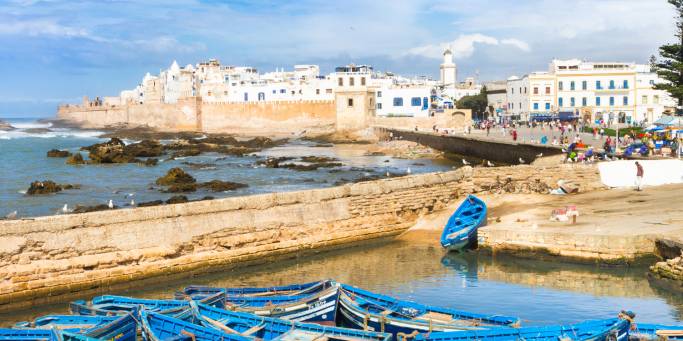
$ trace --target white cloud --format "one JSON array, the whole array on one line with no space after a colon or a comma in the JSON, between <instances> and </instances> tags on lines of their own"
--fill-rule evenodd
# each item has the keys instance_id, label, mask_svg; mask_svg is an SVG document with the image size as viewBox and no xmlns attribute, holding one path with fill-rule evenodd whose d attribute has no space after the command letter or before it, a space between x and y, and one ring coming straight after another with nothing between
<instances>
[{"instance_id":1,"label":"white cloud","mask_svg":"<svg viewBox=\"0 0 683 341\"><path fill-rule=\"evenodd\" d=\"M513 38L509 38L500 40L494 37L478 33L473 34L463 34L453 41L444 43L426 45L409 49L407 54L412 55L417 55L432 58L440 58L443 52L446 48L450 48L453 54L456 59L462 59L470 57L474 52L477 44L492 45L492 46L505 45L509 45L525 52L531 51L529 44L521 40Z\"/></svg>"},{"instance_id":2,"label":"white cloud","mask_svg":"<svg viewBox=\"0 0 683 341\"><path fill-rule=\"evenodd\" d=\"M60 24L54 21L42 19L33 19L31 20L4 20L0 25L0 34L5 35L17 35L40 36L71 37L88 37L89 33L85 29L66 26Z\"/></svg>"}]
</instances>

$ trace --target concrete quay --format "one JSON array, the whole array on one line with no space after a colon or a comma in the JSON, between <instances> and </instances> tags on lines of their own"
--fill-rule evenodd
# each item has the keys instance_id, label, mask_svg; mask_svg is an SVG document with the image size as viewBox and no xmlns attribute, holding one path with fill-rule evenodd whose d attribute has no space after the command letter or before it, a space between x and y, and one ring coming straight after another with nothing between
<instances>
[{"instance_id":1,"label":"concrete quay","mask_svg":"<svg viewBox=\"0 0 683 341\"><path fill-rule=\"evenodd\" d=\"M497 252L537 258L541 255L558 256L581 262L593 262L609 264L628 264L655 256L666 258L672 254L671 241L683 242L683 214L676 203L683 187L679 184L647 188L642 193L627 189L617 189L584 193L568 196L511 195L506 197L490 198L492 204L487 226L479 230L480 246ZM563 208L575 204L580 213L576 224L565 222L551 222L549 218L553 209Z\"/></svg>"},{"instance_id":2,"label":"concrete quay","mask_svg":"<svg viewBox=\"0 0 683 341\"><path fill-rule=\"evenodd\" d=\"M529 163L535 161L540 155L544 157L562 154L562 149L558 146L525 143L478 135L444 134L432 132L411 130L380 126L374 126L375 135L387 140L392 133L394 138L411 141L442 151L475 157L491 161L514 165L520 164L520 158Z\"/></svg>"}]
</instances>

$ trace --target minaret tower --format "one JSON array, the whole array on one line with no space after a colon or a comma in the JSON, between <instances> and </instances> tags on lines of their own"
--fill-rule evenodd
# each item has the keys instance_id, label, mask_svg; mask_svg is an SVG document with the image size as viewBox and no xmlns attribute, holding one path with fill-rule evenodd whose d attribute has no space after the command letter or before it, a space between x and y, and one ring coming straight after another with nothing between
<instances>
[{"instance_id":1,"label":"minaret tower","mask_svg":"<svg viewBox=\"0 0 683 341\"><path fill-rule=\"evenodd\" d=\"M457 80L457 69L456 65L453 61L453 56L450 48L446 48L443 54L443 62L440 66L440 78L443 85L447 88L454 88L456 84Z\"/></svg>"}]
</instances>

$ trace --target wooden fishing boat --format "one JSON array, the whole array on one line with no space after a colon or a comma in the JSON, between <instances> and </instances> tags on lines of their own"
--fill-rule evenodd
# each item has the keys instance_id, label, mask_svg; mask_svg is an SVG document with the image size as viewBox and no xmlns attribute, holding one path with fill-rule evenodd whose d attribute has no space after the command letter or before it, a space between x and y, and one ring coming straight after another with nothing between
<instances>
[{"instance_id":1,"label":"wooden fishing boat","mask_svg":"<svg viewBox=\"0 0 683 341\"><path fill-rule=\"evenodd\" d=\"M182 311L188 307L188 300L165 300L143 299L120 296L108 295L96 297L90 302L82 300L71 302L69 307L72 314L79 315L109 316L131 314L137 316L141 307L161 313L166 314L174 314ZM202 298L200 301L206 304L224 307L225 301L225 293L216 293L212 295Z\"/></svg>"},{"instance_id":2,"label":"wooden fishing boat","mask_svg":"<svg viewBox=\"0 0 683 341\"><path fill-rule=\"evenodd\" d=\"M200 325L185 321L166 315L142 309L140 313L141 319L142 340L151 341L172 340L181 341L245 341L254 339L234 334L229 334L214 328L205 327Z\"/></svg>"},{"instance_id":3,"label":"wooden fishing boat","mask_svg":"<svg viewBox=\"0 0 683 341\"><path fill-rule=\"evenodd\" d=\"M216 328L225 332L263 340L303 340L358 341L388 341L392 338L390 334L327 326L317 324L297 322L292 320L287 320L258 316L251 314L231 311L193 302L191 312L191 320L207 327Z\"/></svg>"},{"instance_id":4,"label":"wooden fishing boat","mask_svg":"<svg viewBox=\"0 0 683 341\"><path fill-rule=\"evenodd\" d=\"M484 341L491 340L500 341L513 340L540 341L573 340L598 341L602 340L619 341L627 341L629 337L629 330L631 325L630 318L619 318L612 319L589 321L567 326L550 326L515 328L495 328L479 330L444 332L437 332L415 335L414 341L462 341L471 340ZM399 340L406 338L402 334Z\"/></svg>"},{"instance_id":5,"label":"wooden fishing boat","mask_svg":"<svg viewBox=\"0 0 683 341\"><path fill-rule=\"evenodd\" d=\"M675 326L656 324L637 323L631 328L630 335L631 339L640 340L683 340L683 326Z\"/></svg>"},{"instance_id":6,"label":"wooden fishing boat","mask_svg":"<svg viewBox=\"0 0 683 341\"><path fill-rule=\"evenodd\" d=\"M51 315L40 318L30 323L26 322L16 324L14 329L0 329L0 340L48 340L52 341L75 340L106 340L115 339L118 341L136 341L137 322L131 313L126 315L110 317L104 316Z\"/></svg>"},{"instance_id":7,"label":"wooden fishing boat","mask_svg":"<svg viewBox=\"0 0 683 341\"><path fill-rule=\"evenodd\" d=\"M336 285L322 291L308 295L276 296L226 296L222 292L212 296L212 300L205 298L200 302L229 310L251 313L257 315L285 319L296 319L300 321L331 325L335 322L339 293L339 287ZM136 298L121 296L106 295L93 298L91 307L98 309L106 309L111 306L117 309L132 309L136 307L144 307L145 309L169 315L177 314L189 307L189 300L165 300ZM214 301L217 296L223 297L222 302Z\"/></svg>"},{"instance_id":8,"label":"wooden fishing boat","mask_svg":"<svg viewBox=\"0 0 683 341\"><path fill-rule=\"evenodd\" d=\"M478 228L486 224L487 210L486 204L480 199L473 195L469 195L449 219L442 233L440 241L442 246L450 251L458 251L462 250L469 245L476 243Z\"/></svg>"},{"instance_id":9,"label":"wooden fishing boat","mask_svg":"<svg viewBox=\"0 0 683 341\"><path fill-rule=\"evenodd\" d=\"M423 333L435 331L477 330L495 327L518 327L520 322L519 318L496 315L486 315L459 311L452 309L433 307L374 293L347 285L342 285L340 296L340 314L345 325L366 330L386 332L396 335L401 334Z\"/></svg>"},{"instance_id":10,"label":"wooden fishing boat","mask_svg":"<svg viewBox=\"0 0 683 341\"><path fill-rule=\"evenodd\" d=\"M221 292L225 293L228 296L259 296L294 295L304 295L318 292L328 288L334 285L333 281L329 280L320 281L298 284L294 284L282 286L262 287L228 287L226 288L194 285L186 287L180 292L176 293L176 299L184 299L188 297L195 299L199 297L209 296Z\"/></svg>"}]
</instances>

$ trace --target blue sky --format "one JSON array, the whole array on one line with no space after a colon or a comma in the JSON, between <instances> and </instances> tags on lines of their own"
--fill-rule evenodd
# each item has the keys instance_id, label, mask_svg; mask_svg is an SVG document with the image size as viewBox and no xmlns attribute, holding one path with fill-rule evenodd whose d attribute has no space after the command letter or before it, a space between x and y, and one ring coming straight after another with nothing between
<instances>
[{"instance_id":1,"label":"blue sky","mask_svg":"<svg viewBox=\"0 0 683 341\"><path fill-rule=\"evenodd\" d=\"M272 0L236 1L202 0L100 0L96 1L20 0L2 0L0 7L0 117L52 116L58 103L78 101L81 96L116 95L120 90L134 87L146 72L157 73L176 59L182 65L216 57L224 64L256 66L261 72L302 63L320 64L323 72L330 72L334 66L350 63L370 63L377 69L408 75L438 75L440 52L446 44L453 47L460 78L478 73L481 80L493 80L545 69L552 58L578 58L592 60L646 62L661 44L673 40L674 10L665 0L381 0L302 0L293 2Z\"/></svg>"}]
</instances>

